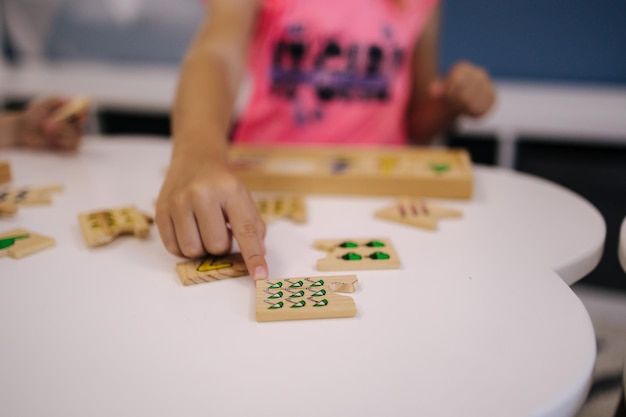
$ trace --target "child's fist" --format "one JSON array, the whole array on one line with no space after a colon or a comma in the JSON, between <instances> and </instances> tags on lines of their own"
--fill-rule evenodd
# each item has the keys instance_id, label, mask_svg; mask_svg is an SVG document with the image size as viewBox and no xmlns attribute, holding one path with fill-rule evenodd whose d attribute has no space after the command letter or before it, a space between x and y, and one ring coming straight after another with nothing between
<instances>
[{"instance_id":1,"label":"child's fist","mask_svg":"<svg viewBox=\"0 0 626 417\"><path fill-rule=\"evenodd\" d=\"M66 99L58 97L50 97L37 100L30 103L21 116L18 131L18 145L33 148L46 148L64 150L76 150L80 143L87 112L87 105L69 117L60 118L55 116L66 106L72 103Z\"/></svg>"},{"instance_id":2,"label":"child's fist","mask_svg":"<svg viewBox=\"0 0 626 417\"><path fill-rule=\"evenodd\" d=\"M483 69L468 62L463 61L454 65L445 78L433 82L430 87L430 94L435 98L444 100L451 110L457 114L478 117L487 113L492 107L495 102L495 88L487 72Z\"/></svg>"}]
</instances>

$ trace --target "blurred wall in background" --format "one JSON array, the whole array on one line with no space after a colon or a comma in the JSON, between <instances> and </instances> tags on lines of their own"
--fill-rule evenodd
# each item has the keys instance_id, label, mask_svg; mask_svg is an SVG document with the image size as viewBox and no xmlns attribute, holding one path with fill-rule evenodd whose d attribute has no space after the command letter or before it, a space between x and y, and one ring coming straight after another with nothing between
<instances>
[{"instance_id":1,"label":"blurred wall in background","mask_svg":"<svg viewBox=\"0 0 626 417\"><path fill-rule=\"evenodd\" d=\"M23 61L43 60L54 62L83 60L138 64L178 64L205 13L205 6L198 0L0 0L3 5L5 23L18 60Z\"/></svg>"},{"instance_id":2,"label":"blurred wall in background","mask_svg":"<svg viewBox=\"0 0 626 417\"><path fill-rule=\"evenodd\" d=\"M626 0L443 0L442 69L462 57L485 66L496 78L626 84ZM4 7L13 41L24 56L43 55L49 60L100 59L130 63L178 63L203 17L206 5L200 0L1 0Z\"/></svg>"},{"instance_id":3,"label":"blurred wall in background","mask_svg":"<svg viewBox=\"0 0 626 417\"><path fill-rule=\"evenodd\" d=\"M443 0L444 10L442 41L442 64L444 68L461 56L487 67L494 76L501 78L622 84L626 84L626 1L622 0L462 0Z\"/></svg>"}]
</instances>

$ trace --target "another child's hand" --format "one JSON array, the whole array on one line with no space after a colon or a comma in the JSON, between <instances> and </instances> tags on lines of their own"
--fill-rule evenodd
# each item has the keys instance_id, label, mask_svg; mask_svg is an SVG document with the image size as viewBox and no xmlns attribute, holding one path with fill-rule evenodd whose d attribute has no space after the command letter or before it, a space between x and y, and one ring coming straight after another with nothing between
<instances>
[{"instance_id":1,"label":"another child's hand","mask_svg":"<svg viewBox=\"0 0 626 417\"><path fill-rule=\"evenodd\" d=\"M455 114L476 117L482 116L490 110L495 102L495 88L487 72L483 69L471 63L463 61L455 64L444 79L435 81L431 86L430 93L433 97L444 100L450 109Z\"/></svg>"},{"instance_id":2,"label":"another child's hand","mask_svg":"<svg viewBox=\"0 0 626 417\"><path fill-rule=\"evenodd\" d=\"M60 97L50 97L31 102L21 115L18 126L17 137L17 145L32 148L44 148L60 150L76 150L80 144L83 133L83 128L86 117L86 111L69 119L57 121L52 118L53 114L64 105L68 103L68 100Z\"/></svg>"},{"instance_id":3,"label":"another child's hand","mask_svg":"<svg viewBox=\"0 0 626 417\"><path fill-rule=\"evenodd\" d=\"M185 164L172 165L159 195L156 211L156 222L163 242L167 250L175 255L193 258L202 256L208 253L218 255L231 252L232 236L236 239L243 258L250 274L254 279L267 279L268 272L265 256L264 240L266 227L257 210L255 203L247 189L223 162L202 161L195 164L186 160Z\"/></svg>"}]
</instances>

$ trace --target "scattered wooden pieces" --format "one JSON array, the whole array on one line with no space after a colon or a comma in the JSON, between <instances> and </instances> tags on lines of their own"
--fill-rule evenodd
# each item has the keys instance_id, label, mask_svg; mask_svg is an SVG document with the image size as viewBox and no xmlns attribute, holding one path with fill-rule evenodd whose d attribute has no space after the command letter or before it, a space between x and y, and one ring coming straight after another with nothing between
<instances>
[{"instance_id":1,"label":"scattered wooden pieces","mask_svg":"<svg viewBox=\"0 0 626 417\"><path fill-rule=\"evenodd\" d=\"M206 257L195 260L180 263L175 266L181 283L186 286L223 280L241 277L249 275L247 268L240 253L232 253L232 254L221 256L207 255Z\"/></svg>"},{"instance_id":2,"label":"scattered wooden pieces","mask_svg":"<svg viewBox=\"0 0 626 417\"><path fill-rule=\"evenodd\" d=\"M433 205L422 199L403 198L398 200L394 203L376 212L374 216L384 219L430 230L436 230L439 218L457 218L462 216L462 212L459 210Z\"/></svg>"},{"instance_id":3,"label":"scattered wooden pieces","mask_svg":"<svg viewBox=\"0 0 626 417\"><path fill-rule=\"evenodd\" d=\"M401 267L399 258L390 240L385 238L371 238L369 239L323 239L314 241L314 247L328 252L326 258L319 259L317 263L317 269L321 271L354 270L365 270L396 269Z\"/></svg>"},{"instance_id":4,"label":"scattered wooden pieces","mask_svg":"<svg viewBox=\"0 0 626 417\"><path fill-rule=\"evenodd\" d=\"M55 240L52 238L37 234L24 229L18 228L7 232L0 234L0 257L7 255L15 259L19 259L51 247L55 246Z\"/></svg>"},{"instance_id":5,"label":"scattered wooden pieces","mask_svg":"<svg viewBox=\"0 0 626 417\"><path fill-rule=\"evenodd\" d=\"M108 244L121 235L133 235L139 238L144 239L149 236L150 224L154 221L151 217L138 211L133 205L127 207L89 212L79 214L79 221L82 233L87 246L92 247L102 246Z\"/></svg>"},{"instance_id":6,"label":"scattered wooden pieces","mask_svg":"<svg viewBox=\"0 0 626 417\"><path fill-rule=\"evenodd\" d=\"M356 275L345 275L343 276L329 276L260 280L256 281L256 318L258 322L328 318L351 317L356 316L356 305L351 297L335 294L335 292L355 292L358 281Z\"/></svg>"}]
</instances>

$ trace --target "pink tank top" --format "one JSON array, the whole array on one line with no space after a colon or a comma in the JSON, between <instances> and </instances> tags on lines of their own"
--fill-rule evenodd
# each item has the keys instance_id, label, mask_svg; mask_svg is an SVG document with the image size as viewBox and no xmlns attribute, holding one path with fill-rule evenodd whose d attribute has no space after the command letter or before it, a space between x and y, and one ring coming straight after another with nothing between
<instances>
[{"instance_id":1,"label":"pink tank top","mask_svg":"<svg viewBox=\"0 0 626 417\"><path fill-rule=\"evenodd\" d=\"M411 56L416 41L438 0L404 0L403 8L390 0L264 0L248 55L249 73L252 83L252 93L246 109L241 114L234 136L234 141L239 144L352 144L397 145L406 143L405 113L411 91Z\"/></svg>"}]
</instances>

